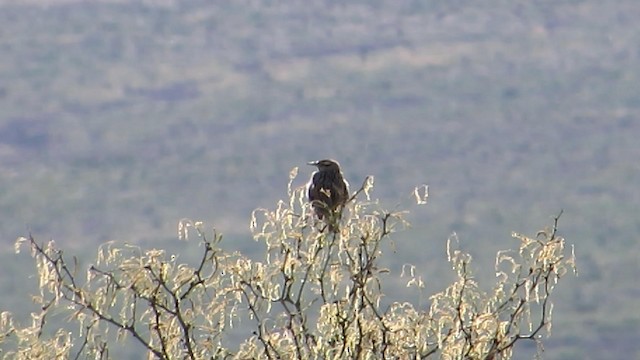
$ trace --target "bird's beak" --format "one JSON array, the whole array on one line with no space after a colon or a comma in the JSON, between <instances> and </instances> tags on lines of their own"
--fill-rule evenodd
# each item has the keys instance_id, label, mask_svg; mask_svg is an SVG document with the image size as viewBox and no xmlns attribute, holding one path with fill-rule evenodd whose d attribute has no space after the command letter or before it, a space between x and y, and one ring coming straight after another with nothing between
<instances>
[{"instance_id":1,"label":"bird's beak","mask_svg":"<svg viewBox=\"0 0 640 360\"><path fill-rule=\"evenodd\" d=\"M311 161L307 163L308 165L317 166L319 161Z\"/></svg>"}]
</instances>

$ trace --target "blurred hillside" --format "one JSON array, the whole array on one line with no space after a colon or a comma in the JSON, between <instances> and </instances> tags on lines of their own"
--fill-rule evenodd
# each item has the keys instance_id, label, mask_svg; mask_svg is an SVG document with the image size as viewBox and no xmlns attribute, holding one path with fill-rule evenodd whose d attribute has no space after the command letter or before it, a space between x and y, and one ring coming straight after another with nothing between
<instances>
[{"instance_id":1,"label":"blurred hillside","mask_svg":"<svg viewBox=\"0 0 640 360\"><path fill-rule=\"evenodd\" d=\"M444 243L453 231L476 256L479 277L489 279L495 251L515 246L509 232L534 233L562 209L561 232L576 247L580 277L568 279L558 292L554 333L546 347L549 359L635 358L640 355L640 316L637 311L639 262L640 146L640 27L634 25L640 16L640 3L632 0L534 1L320 1L287 2L57 1L0 1L0 229L4 275L25 264L11 253L14 238L29 231L42 240L53 238L69 248L91 252L102 242L115 239L154 247L174 240L177 220L186 217L204 220L228 235L226 246L248 252L261 250L249 239L248 218L255 207L271 207L286 194L287 173L295 166L301 166L300 186L312 170L303 163L328 156L339 160L354 187L368 174L376 176L376 193L388 207L409 206L414 185L429 184L431 195L427 207L411 208L413 228L397 238L395 270L405 263L416 263L436 289L447 282ZM24 280L2 276L0 286L16 286ZM2 304L20 303L6 294Z\"/></svg>"}]
</instances>

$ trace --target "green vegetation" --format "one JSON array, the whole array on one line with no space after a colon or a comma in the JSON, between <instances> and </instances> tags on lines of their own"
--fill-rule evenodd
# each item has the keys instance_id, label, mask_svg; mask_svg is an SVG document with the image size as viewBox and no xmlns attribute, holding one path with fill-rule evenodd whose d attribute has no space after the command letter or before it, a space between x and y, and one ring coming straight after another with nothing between
<instances>
[{"instance_id":1,"label":"green vegetation","mask_svg":"<svg viewBox=\"0 0 640 360\"><path fill-rule=\"evenodd\" d=\"M26 320L32 308L25 301L28 265L11 253L14 239L30 231L38 239L54 238L61 247L92 255L98 245L112 239L170 250L177 221L183 217L205 219L226 235L222 246L248 254L255 250L245 223L254 206L267 207L284 194L282 185L290 168L316 158L336 157L352 182L374 174L383 203L405 205L416 182L429 184L432 194L429 206L411 211L412 228L393 239L395 255L386 266L398 273L405 262L416 264L431 289L442 289L452 281L441 258L444 241L455 231L464 249L474 255L480 280L492 279L493 253L516 246L506 239L513 228L529 234L563 208L562 235L576 242L581 275L558 290L554 334L545 349L567 359L637 357L640 316L636 310L640 220L637 215L640 193L639 99L640 66L635 49L640 41L640 6L634 0L510 2L440 1L307 1L296 4L240 1L225 3L194 1L171 4L52 1L0 1L0 210L0 233L4 241L0 301Z\"/></svg>"}]
</instances>

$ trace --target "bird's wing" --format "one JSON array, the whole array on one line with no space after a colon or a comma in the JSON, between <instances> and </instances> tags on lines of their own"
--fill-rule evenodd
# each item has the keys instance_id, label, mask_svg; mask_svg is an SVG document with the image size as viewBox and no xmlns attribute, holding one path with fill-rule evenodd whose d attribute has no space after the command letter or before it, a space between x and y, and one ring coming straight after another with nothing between
<instances>
[{"instance_id":1,"label":"bird's wing","mask_svg":"<svg viewBox=\"0 0 640 360\"><path fill-rule=\"evenodd\" d=\"M348 181L343 177L344 187L345 192L347 196L350 196L350 185Z\"/></svg>"},{"instance_id":2,"label":"bird's wing","mask_svg":"<svg viewBox=\"0 0 640 360\"><path fill-rule=\"evenodd\" d=\"M313 173L309 182L307 185L307 194L310 201L312 202L317 199L318 196L316 187L317 179L318 172L317 171Z\"/></svg>"},{"instance_id":3,"label":"bird's wing","mask_svg":"<svg viewBox=\"0 0 640 360\"><path fill-rule=\"evenodd\" d=\"M333 204L334 206L343 205L345 204L349 197L348 183L342 178L339 178L334 187L334 194L331 195Z\"/></svg>"}]
</instances>

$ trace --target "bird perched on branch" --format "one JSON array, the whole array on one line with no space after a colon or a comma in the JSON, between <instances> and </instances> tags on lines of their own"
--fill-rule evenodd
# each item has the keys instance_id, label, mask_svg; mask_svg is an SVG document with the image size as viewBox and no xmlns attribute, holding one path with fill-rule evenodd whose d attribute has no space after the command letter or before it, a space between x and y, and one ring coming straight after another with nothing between
<instances>
[{"instance_id":1,"label":"bird perched on branch","mask_svg":"<svg viewBox=\"0 0 640 360\"><path fill-rule=\"evenodd\" d=\"M315 212L319 219L325 219L331 231L335 230L334 224L336 220L335 215L338 208L346 204L349 198L348 182L344 178L338 162L334 160L326 159L307 163L310 165L316 166L318 170L312 174L308 187L308 198Z\"/></svg>"}]
</instances>

